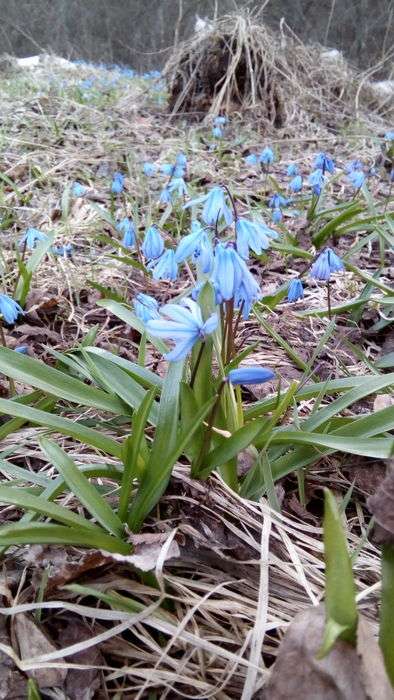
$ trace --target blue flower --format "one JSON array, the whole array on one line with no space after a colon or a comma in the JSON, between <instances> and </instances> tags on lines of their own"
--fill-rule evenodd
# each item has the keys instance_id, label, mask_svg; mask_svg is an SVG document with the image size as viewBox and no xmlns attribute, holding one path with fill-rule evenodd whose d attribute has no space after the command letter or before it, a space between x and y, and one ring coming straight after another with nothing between
<instances>
[{"instance_id":1,"label":"blue flower","mask_svg":"<svg viewBox=\"0 0 394 700\"><path fill-rule=\"evenodd\" d=\"M256 366L247 366L230 370L227 375L226 380L235 385L243 385L260 384L271 380L275 378L275 374L272 370Z\"/></svg>"},{"instance_id":2,"label":"blue flower","mask_svg":"<svg viewBox=\"0 0 394 700\"><path fill-rule=\"evenodd\" d=\"M270 198L268 204L269 207L273 209L281 208L282 206L286 206L289 202L289 200L278 193L274 193Z\"/></svg>"},{"instance_id":3,"label":"blue flower","mask_svg":"<svg viewBox=\"0 0 394 700\"><path fill-rule=\"evenodd\" d=\"M213 266L214 260L213 249L211 241L206 231L203 230L199 241L198 246L194 252L193 258L195 262L198 266L202 273L207 274L211 273Z\"/></svg>"},{"instance_id":4,"label":"blue flower","mask_svg":"<svg viewBox=\"0 0 394 700\"><path fill-rule=\"evenodd\" d=\"M116 224L116 229L123 235L122 244L125 247L131 247L135 245L136 238L135 233L135 229L133 221L129 217L124 217L121 221Z\"/></svg>"},{"instance_id":5,"label":"blue flower","mask_svg":"<svg viewBox=\"0 0 394 700\"><path fill-rule=\"evenodd\" d=\"M86 194L87 188L79 182L75 181L72 186L71 192L74 197L82 197Z\"/></svg>"},{"instance_id":6,"label":"blue flower","mask_svg":"<svg viewBox=\"0 0 394 700\"><path fill-rule=\"evenodd\" d=\"M184 176L184 168L182 165L176 164L165 163L160 166L160 168L161 172L165 175L171 177L179 178Z\"/></svg>"},{"instance_id":7,"label":"blue flower","mask_svg":"<svg viewBox=\"0 0 394 700\"><path fill-rule=\"evenodd\" d=\"M304 298L304 292L303 285L300 279L293 279L289 284L287 298L288 302L294 302L300 299Z\"/></svg>"},{"instance_id":8,"label":"blue flower","mask_svg":"<svg viewBox=\"0 0 394 700\"><path fill-rule=\"evenodd\" d=\"M286 171L288 176L291 177L297 176L299 171L298 166L295 164L289 164Z\"/></svg>"},{"instance_id":9,"label":"blue flower","mask_svg":"<svg viewBox=\"0 0 394 700\"><path fill-rule=\"evenodd\" d=\"M51 252L56 256L68 258L71 258L74 251L74 246L70 243L68 243L62 246L52 246L51 248Z\"/></svg>"},{"instance_id":10,"label":"blue flower","mask_svg":"<svg viewBox=\"0 0 394 700\"><path fill-rule=\"evenodd\" d=\"M313 264L310 270L310 276L318 280L324 281L328 281L332 273L340 271L344 269L344 264L340 257L336 255L332 249L326 248L318 257Z\"/></svg>"},{"instance_id":11,"label":"blue flower","mask_svg":"<svg viewBox=\"0 0 394 700\"><path fill-rule=\"evenodd\" d=\"M218 323L218 318L216 313L211 315L204 323L200 308L196 302L190 299L184 300L184 305L168 304L163 306L160 310L160 314L166 318L158 320L151 320L147 322L146 329L150 335L157 337L171 340L175 342L175 348L164 356L167 361L178 361L184 359L192 349L196 342L203 341L216 330Z\"/></svg>"},{"instance_id":12,"label":"blue flower","mask_svg":"<svg viewBox=\"0 0 394 700\"><path fill-rule=\"evenodd\" d=\"M155 175L157 168L158 167L154 164L149 162L145 162L143 165L143 170L144 174L148 177Z\"/></svg>"},{"instance_id":13,"label":"blue flower","mask_svg":"<svg viewBox=\"0 0 394 700\"><path fill-rule=\"evenodd\" d=\"M303 181L301 175L296 175L290 182L289 184L289 188L292 192L297 193L301 191L303 186Z\"/></svg>"},{"instance_id":14,"label":"blue flower","mask_svg":"<svg viewBox=\"0 0 394 700\"><path fill-rule=\"evenodd\" d=\"M363 165L361 161L356 159L354 159L347 164L345 168L346 172L349 174L354 170L361 170L363 169Z\"/></svg>"},{"instance_id":15,"label":"blue flower","mask_svg":"<svg viewBox=\"0 0 394 700\"><path fill-rule=\"evenodd\" d=\"M224 126L227 122L228 121L227 117L223 116L218 116L214 118L214 125L217 126Z\"/></svg>"},{"instance_id":16,"label":"blue flower","mask_svg":"<svg viewBox=\"0 0 394 700\"><path fill-rule=\"evenodd\" d=\"M162 204L168 204L172 202L172 196L168 186L167 186L162 189L162 190L160 194L159 201Z\"/></svg>"},{"instance_id":17,"label":"blue flower","mask_svg":"<svg viewBox=\"0 0 394 700\"><path fill-rule=\"evenodd\" d=\"M347 179L348 179L351 185L357 190L359 190L363 185L365 181L365 175L363 171L361 170L352 170L349 174Z\"/></svg>"},{"instance_id":18,"label":"blue flower","mask_svg":"<svg viewBox=\"0 0 394 700\"><path fill-rule=\"evenodd\" d=\"M187 159L184 153L180 152L179 152L176 157L175 161L176 165L182 168L186 168L187 164Z\"/></svg>"},{"instance_id":19,"label":"blue flower","mask_svg":"<svg viewBox=\"0 0 394 700\"><path fill-rule=\"evenodd\" d=\"M319 168L311 173L308 179L308 184L312 187L313 195L320 196L322 188L324 184L324 178L323 171Z\"/></svg>"},{"instance_id":20,"label":"blue flower","mask_svg":"<svg viewBox=\"0 0 394 700\"><path fill-rule=\"evenodd\" d=\"M314 169L322 169L323 175L327 172L333 174L335 170L335 166L334 162L328 154L321 152L315 157L314 164Z\"/></svg>"},{"instance_id":21,"label":"blue flower","mask_svg":"<svg viewBox=\"0 0 394 700\"><path fill-rule=\"evenodd\" d=\"M208 194L190 201L183 207L186 208L199 204L204 203L202 218L207 225L214 225L223 218L228 227L233 221L233 215L232 211L228 205L227 200L226 193L223 188L216 186L211 189Z\"/></svg>"},{"instance_id":22,"label":"blue flower","mask_svg":"<svg viewBox=\"0 0 394 700\"><path fill-rule=\"evenodd\" d=\"M386 141L394 141L394 131L390 131L386 132L384 137Z\"/></svg>"},{"instance_id":23,"label":"blue flower","mask_svg":"<svg viewBox=\"0 0 394 700\"><path fill-rule=\"evenodd\" d=\"M5 321L5 322L9 324L13 324L16 320L20 314L24 314L23 310L19 304L19 303L14 300L10 297L4 294L0 294L0 313Z\"/></svg>"},{"instance_id":24,"label":"blue flower","mask_svg":"<svg viewBox=\"0 0 394 700\"><path fill-rule=\"evenodd\" d=\"M222 300L227 301L231 299L235 300L236 307L238 307L243 303L250 311L251 306L261 295L259 287L257 283L251 274L245 262L236 251L232 245L225 245L219 242L215 248L214 267L213 265L212 279Z\"/></svg>"},{"instance_id":25,"label":"blue flower","mask_svg":"<svg viewBox=\"0 0 394 700\"><path fill-rule=\"evenodd\" d=\"M278 208L275 208L272 213L272 219L274 223L279 224L281 221L283 217L283 215L281 210L278 206Z\"/></svg>"},{"instance_id":26,"label":"blue flower","mask_svg":"<svg viewBox=\"0 0 394 700\"><path fill-rule=\"evenodd\" d=\"M250 166L254 166L258 164L258 159L257 155L253 154L249 154L249 155L245 157L245 163Z\"/></svg>"},{"instance_id":27,"label":"blue flower","mask_svg":"<svg viewBox=\"0 0 394 700\"><path fill-rule=\"evenodd\" d=\"M15 347L15 351L21 354L28 354L29 348L30 347L26 345L22 345L22 346Z\"/></svg>"},{"instance_id":28,"label":"blue flower","mask_svg":"<svg viewBox=\"0 0 394 700\"><path fill-rule=\"evenodd\" d=\"M261 153L260 152L259 160L261 164L266 165L271 165L275 160L275 156L273 150L269 147L265 147Z\"/></svg>"},{"instance_id":29,"label":"blue flower","mask_svg":"<svg viewBox=\"0 0 394 700\"><path fill-rule=\"evenodd\" d=\"M125 179L123 174L119 172L117 172L113 177L112 183L111 186L111 192L116 195L118 195L123 192L124 186L124 181Z\"/></svg>"},{"instance_id":30,"label":"blue flower","mask_svg":"<svg viewBox=\"0 0 394 700\"><path fill-rule=\"evenodd\" d=\"M242 218L238 218L235 223L235 230L237 238L237 251L242 258L247 259L249 256L249 249L252 249L257 255L261 255L262 251L268 249L270 242L269 238L278 238L277 232L269 228L262 222L256 221L252 221Z\"/></svg>"},{"instance_id":31,"label":"blue flower","mask_svg":"<svg viewBox=\"0 0 394 700\"><path fill-rule=\"evenodd\" d=\"M142 245L142 251L145 257L148 261L153 260L159 258L162 254L164 250L164 242L156 225L152 225L146 231Z\"/></svg>"},{"instance_id":32,"label":"blue flower","mask_svg":"<svg viewBox=\"0 0 394 700\"><path fill-rule=\"evenodd\" d=\"M212 135L216 138L222 138L224 133L221 127L219 126L214 126L212 129Z\"/></svg>"},{"instance_id":33,"label":"blue flower","mask_svg":"<svg viewBox=\"0 0 394 700\"><path fill-rule=\"evenodd\" d=\"M48 236L43 232L30 226L22 237L20 241L21 246L27 245L25 246L30 250L34 249L37 242L47 240Z\"/></svg>"},{"instance_id":34,"label":"blue flower","mask_svg":"<svg viewBox=\"0 0 394 700\"><path fill-rule=\"evenodd\" d=\"M176 250L175 255L175 259L177 263L182 263L188 258L192 257L196 250L198 249L203 231L203 229L198 221L192 221L191 228L191 233L183 237L179 243Z\"/></svg>"},{"instance_id":35,"label":"blue flower","mask_svg":"<svg viewBox=\"0 0 394 700\"><path fill-rule=\"evenodd\" d=\"M170 193L172 195L176 194L179 197L186 196L188 192L186 184L182 177L173 177L167 187L167 189Z\"/></svg>"},{"instance_id":36,"label":"blue flower","mask_svg":"<svg viewBox=\"0 0 394 700\"><path fill-rule=\"evenodd\" d=\"M145 324L150 320L161 318L158 311L159 305L157 300L150 296L143 293L139 293L134 299L133 302L134 310L137 317Z\"/></svg>"},{"instance_id":37,"label":"blue flower","mask_svg":"<svg viewBox=\"0 0 394 700\"><path fill-rule=\"evenodd\" d=\"M164 252L158 260L151 262L149 266L152 271L152 275L154 279L159 280L161 279L171 281L175 281L177 277L178 273L178 267L177 263L175 259L175 254L173 250L168 249L164 251Z\"/></svg>"}]
</instances>

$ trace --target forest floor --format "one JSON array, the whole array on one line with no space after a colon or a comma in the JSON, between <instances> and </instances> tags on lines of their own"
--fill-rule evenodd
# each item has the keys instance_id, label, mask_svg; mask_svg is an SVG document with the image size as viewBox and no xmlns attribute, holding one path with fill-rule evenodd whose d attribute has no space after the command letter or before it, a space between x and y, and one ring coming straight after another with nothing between
<instances>
[{"instance_id":1,"label":"forest floor","mask_svg":"<svg viewBox=\"0 0 394 700\"><path fill-rule=\"evenodd\" d=\"M44 698L260 698L284 632L298 613L320 602L324 597L323 488L328 485L338 499L348 499L343 519L353 560L358 606L377 634L380 585L380 550L370 536L371 515L365 502L384 477L387 461L333 451L316 458L300 479L294 471L276 483L279 512L263 496L254 502L233 492L215 472L206 482L193 480L183 460L176 465L167 491L135 540L137 558L133 563L99 550L51 544L13 547L4 553L1 580L0 698L25 698L27 676L35 677ZM1 162L0 182L1 262L3 290L12 295L18 273L16 244L29 226L54 235L57 247L72 244L72 256L46 254L33 274L25 305L25 314L3 331L9 348L27 346L29 356L54 367L61 353L71 353L85 342L134 362L138 361L140 334L110 312L103 299L130 304L139 291L150 294L162 302L178 298L190 285L191 269L183 271L175 282L155 281L120 244L120 235L110 222L131 215L141 238L146 226L159 221L167 236L178 236L189 229L190 212L179 203L171 210L158 202L165 176L145 177L143 162L172 163L180 151L188 158L186 181L192 197L217 184L227 184L242 210L257 206L271 226L266 202L276 184L286 189L288 163L296 164L306 183L316 153L326 151L337 165L324 206L327 210L355 196L345 174L345 165L356 158L372 169L380 153L384 133L391 127L380 120L343 125L336 132L321 123L287 124L279 130L270 129L256 113L232 116L220 141L211 136L212 125L169 118L162 81L82 65L66 68L55 61L0 76ZM272 368L280 377L282 390L305 378L305 367L313 357L313 381L380 375L394 367L394 340L389 307L381 298L392 286L394 274L391 255L393 228L389 204L381 238L369 228L355 225L340 236L331 236L328 243L358 269L336 274L331 288L333 308L364 296L366 303L337 312L335 331L327 334L326 286L306 276L304 298L294 303L267 303L293 277L304 272L316 252L311 236L322 224L322 219L311 229L305 219L305 198L299 194L299 204L285 208L282 222L274 227L289 247L294 241L307 255L291 256L276 246L249 265L263 291L264 325L253 315L240 326L240 338L255 347L247 360ZM18 429L2 436L0 471L4 482L17 478L4 466L6 461L49 479L55 474L38 441L49 430L22 422ZM57 412L115 435L118 427L95 407L81 409L62 401ZM342 412L345 417L361 416L393 404L392 394L387 390L367 396ZM91 464L95 451L64 435L54 434L64 450L80 464ZM268 175L245 164L245 157L269 145L277 155ZM388 178L377 176L368 181L375 208L382 211L389 196ZM243 397L249 405L275 394L274 382L246 389ZM163 377L167 364L153 346L146 346L145 367ZM2 525L19 520L23 512L15 505L3 505L0 512ZM117 170L125 174L125 191L115 199L110 192L111 179ZM300 418L311 415L313 399L307 397L298 404ZM0 396L9 397L9 378L0 375ZM100 601L75 583L113 597ZM80 511L72 493L65 493L61 502ZM71 186L77 181L85 187L84 196L74 197ZM18 395L31 389L21 379L16 385ZM374 288L368 280L376 275L383 288ZM117 465L116 458L107 457L107 464ZM138 602L128 609L124 599Z\"/></svg>"}]
</instances>

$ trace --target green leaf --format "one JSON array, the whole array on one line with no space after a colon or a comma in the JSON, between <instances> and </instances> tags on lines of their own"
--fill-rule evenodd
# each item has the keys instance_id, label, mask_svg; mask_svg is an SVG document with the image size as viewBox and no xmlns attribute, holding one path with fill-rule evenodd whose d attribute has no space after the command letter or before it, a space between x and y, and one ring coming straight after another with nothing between
<instances>
[{"instance_id":1,"label":"green leaf","mask_svg":"<svg viewBox=\"0 0 394 700\"><path fill-rule=\"evenodd\" d=\"M44 498L30 493L26 489L22 489L17 487L3 486L0 485L0 502L5 503L12 504L25 510L34 512L50 518L63 524L72 527L86 528L98 530L97 526L87 520L83 517L76 514L68 508L62 506L48 501Z\"/></svg>"},{"instance_id":2,"label":"green leaf","mask_svg":"<svg viewBox=\"0 0 394 700\"><path fill-rule=\"evenodd\" d=\"M151 458L148 466L143 476L139 490L133 503L129 520L129 526L132 531L137 531L141 526L145 518L160 499L166 488L174 465L184 451L194 434L211 409L217 397L214 397L206 403L194 417L191 425L184 426L181 435L175 443L172 452L163 452L160 458L160 453L155 453L155 459Z\"/></svg>"},{"instance_id":3,"label":"green leaf","mask_svg":"<svg viewBox=\"0 0 394 700\"><path fill-rule=\"evenodd\" d=\"M27 684L27 700L42 700L42 697L39 691L39 689L36 680L32 678L29 678Z\"/></svg>"},{"instance_id":4,"label":"green leaf","mask_svg":"<svg viewBox=\"0 0 394 700\"><path fill-rule=\"evenodd\" d=\"M82 546L126 555L131 553L132 549L131 545L121 540L106 534L106 533L87 528L83 529L79 529L48 523L42 523L32 522L27 524L22 522L0 527L0 547L13 545L38 544L56 544L68 546Z\"/></svg>"},{"instance_id":5,"label":"green leaf","mask_svg":"<svg viewBox=\"0 0 394 700\"><path fill-rule=\"evenodd\" d=\"M342 223L354 217L364 211L365 207L357 202L352 202L346 209L336 216L334 217L313 236L313 242L316 248L320 248L330 237Z\"/></svg>"},{"instance_id":6,"label":"green leaf","mask_svg":"<svg viewBox=\"0 0 394 700\"><path fill-rule=\"evenodd\" d=\"M246 424L235 432L228 438L224 438L222 443L216 448L208 454L204 461L204 465L199 474L199 478L206 479L212 470L219 467L238 455L238 453L249 446L257 437L263 428L265 421L260 419Z\"/></svg>"},{"instance_id":7,"label":"green leaf","mask_svg":"<svg viewBox=\"0 0 394 700\"><path fill-rule=\"evenodd\" d=\"M140 475L138 468L138 460L144 436L144 432L156 393L155 389L151 389L145 396L138 409L134 414L132 420L132 435L126 440L129 447L126 451L124 461L124 467L119 502L119 517L122 522L126 522L133 479Z\"/></svg>"},{"instance_id":8,"label":"green leaf","mask_svg":"<svg viewBox=\"0 0 394 700\"><path fill-rule=\"evenodd\" d=\"M32 254L25 264L26 278L20 277L18 281L14 295L15 299L23 306L25 305L27 295L29 290L30 282L32 276L53 244L54 240L54 233L48 233L46 239L39 242Z\"/></svg>"},{"instance_id":9,"label":"green leaf","mask_svg":"<svg viewBox=\"0 0 394 700\"><path fill-rule=\"evenodd\" d=\"M380 617L379 643L383 654L386 670L391 683L394 687L394 628L393 621L394 599L394 546L391 542L382 546L382 585Z\"/></svg>"},{"instance_id":10,"label":"green leaf","mask_svg":"<svg viewBox=\"0 0 394 700\"><path fill-rule=\"evenodd\" d=\"M311 445L317 447L321 446L328 447L334 450L380 459L389 458L394 454L394 438L358 438L355 443L353 436L345 437L332 434L309 433L302 431L279 431L272 436L272 444L302 444Z\"/></svg>"},{"instance_id":11,"label":"green leaf","mask_svg":"<svg viewBox=\"0 0 394 700\"><path fill-rule=\"evenodd\" d=\"M333 640L332 628L326 638L334 641L337 637L355 646L357 629L358 617L356 602L356 592L349 553L339 511L334 497L329 490L325 488L324 526L325 575L325 598L326 618L335 622L342 630L337 629L338 636Z\"/></svg>"},{"instance_id":12,"label":"green leaf","mask_svg":"<svg viewBox=\"0 0 394 700\"><path fill-rule=\"evenodd\" d=\"M307 369L307 365L290 346L272 327L261 315L255 308L255 314L264 330L277 342L279 346L283 348L289 357L295 364L298 367L304 371Z\"/></svg>"},{"instance_id":13,"label":"green leaf","mask_svg":"<svg viewBox=\"0 0 394 700\"><path fill-rule=\"evenodd\" d=\"M125 405L117 397L107 394L101 390L85 384L79 380L69 376L62 372L49 366L42 362L4 347L0 347L0 371L19 382L33 386L53 395L72 402L101 409L112 413L126 415Z\"/></svg>"},{"instance_id":14,"label":"green leaf","mask_svg":"<svg viewBox=\"0 0 394 700\"><path fill-rule=\"evenodd\" d=\"M161 388L163 384L162 378L158 375L142 366L112 353L101 348L93 347L86 347L85 351L94 355L97 355L117 365L128 372L131 376L143 386L147 388L151 388L154 386Z\"/></svg>"},{"instance_id":15,"label":"green leaf","mask_svg":"<svg viewBox=\"0 0 394 700\"><path fill-rule=\"evenodd\" d=\"M19 404L8 399L0 399L0 413L9 414L22 419L28 422L44 426L62 434L73 437L83 443L85 443L116 457L120 458L121 454L121 446L114 440L108 437L102 433L82 425L72 420L60 417L51 413L43 411L27 406Z\"/></svg>"},{"instance_id":16,"label":"green leaf","mask_svg":"<svg viewBox=\"0 0 394 700\"><path fill-rule=\"evenodd\" d=\"M40 441L41 446L47 456L56 467L64 479L69 488L85 507L94 518L107 530L115 536L121 536L123 532L123 527L119 518L105 500L79 469L71 458L55 443L43 437Z\"/></svg>"}]
</instances>

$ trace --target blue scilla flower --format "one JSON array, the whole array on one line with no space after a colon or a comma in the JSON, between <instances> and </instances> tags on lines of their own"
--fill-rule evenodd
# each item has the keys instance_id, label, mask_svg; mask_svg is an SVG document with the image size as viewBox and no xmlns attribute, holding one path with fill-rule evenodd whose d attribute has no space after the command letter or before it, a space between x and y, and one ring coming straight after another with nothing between
<instances>
[{"instance_id":1,"label":"blue scilla flower","mask_svg":"<svg viewBox=\"0 0 394 700\"><path fill-rule=\"evenodd\" d=\"M128 217L124 217L121 221L116 224L116 228L123 236L122 242L123 246L127 247L131 247L135 245L136 240L135 229L133 221Z\"/></svg>"},{"instance_id":2,"label":"blue scilla flower","mask_svg":"<svg viewBox=\"0 0 394 700\"><path fill-rule=\"evenodd\" d=\"M186 196L188 193L187 186L183 178L184 177L173 177L170 182L167 186L167 188L171 195L176 195L179 197Z\"/></svg>"},{"instance_id":3,"label":"blue scilla flower","mask_svg":"<svg viewBox=\"0 0 394 700\"><path fill-rule=\"evenodd\" d=\"M214 225L223 218L228 227L233 221L233 214L231 208L229 207L226 193L224 189L218 186L211 188L208 194L202 196L188 202L183 208L186 208L204 203L202 214L202 218L205 224L210 225Z\"/></svg>"},{"instance_id":4,"label":"blue scilla flower","mask_svg":"<svg viewBox=\"0 0 394 700\"><path fill-rule=\"evenodd\" d=\"M164 242L156 225L152 225L146 231L142 245L142 251L145 258L149 261L154 260L160 257L164 250Z\"/></svg>"},{"instance_id":5,"label":"blue scilla flower","mask_svg":"<svg viewBox=\"0 0 394 700\"><path fill-rule=\"evenodd\" d=\"M150 320L160 318L159 311L158 313L159 305L157 300L150 296L143 293L140 293L134 298L133 303L134 311L137 317L145 324Z\"/></svg>"},{"instance_id":6,"label":"blue scilla flower","mask_svg":"<svg viewBox=\"0 0 394 700\"><path fill-rule=\"evenodd\" d=\"M169 163L165 163L160 166L161 173L165 175L170 177L179 178L183 177L185 173L185 168L181 165L173 164Z\"/></svg>"},{"instance_id":7,"label":"blue scilla flower","mask_svg":"<svg viewBox=\"0 0 394 700\"><path fill-rule=\"evenodd\" d=\"M310 174L308 179L308 183L311 187L313 192L316 196L320 196L324 183L324 175L322 169L317 168Z\"/></svg>"},{"instance_id":8,"label":"blue scilla flower","mask_svg":"<svg viewBox=\"0 0 394 700\"><path fill-rule=\"evenodd\" d=\"M212 279L223 301L235 299L237 307L243 302L250 306L259 297L260 293L259 286L251 274L245 262L236 251L232 245L225 245L219 242L215 248L214 264L212 274Z\"/></svg>"},{"instance_id":9,"label":"blue scilla flower","mask_svg":"<svg viewBox=\"0 0 394 700\"><path fill-rule=\"evenodd\" d=\"M391 183L394 183L394 168L392 168L390 172L389 179Z\"/></svg>"},{"instance_id":10,"label":"blue scilla flower","mask_svg":"<svg viewBox=\"0 0 394 700\"><path fill-rule=\"evenodd\" d=\"M86 187L79 182L75 181L72 186L72 187L71 191L73 196L79 198L79 197L83 197L86 193L87 190Z\"/></svg>"},{"instance_id":11,"label":"blue scilla flower","mask_svg":"<svg viewBox=\"0 0 394 700\"><path fill-rule=\"evenodd\" d=\"M282 208L280 207L286 206L289 202L289 200L280 194L278 193L274 193L270 198L268 204L269 207L273 209Z\"/></svg>"},{"instance_id":12,"label":"blue scilla flower","mask_svg":"<svg viewBox=\"0 0 394 700\"><path fill-rule=\"evenodd\" d=\"M275 208L272 213L272 219L275 224L279 224L282 220L283 216L282 211L279 207L277 208Z\"/></svg>"},{"instance_id":13,"label":"blue scilla flower","mask_svg":"<svg viewBox=\"0 0 394 700\"><path fill-rule=\"evenodd\" d=\"M67 244L59 246L52 246L51 248L51 252L56 256L60 257L71 258L74 251L74 247L71 243L67 243Z\"/></svg>"},{"instance_id":14,"label":"blue scilla flower","mask_svg":"<svg viewBox=\"0 0 394 700\"><path fill-rule=\"evenodd\" d=\"M144 174L148 177L150 177L155 175L157 170L157 166L154 164L149 162L145 162L143 165L143 170Z\"/></svg>"},{"instance_id":15,"label":"blue scilla flower","mask_svg":"<svg viewBox=\"0 0 394 700\"><path fill-rule=\"evenodd\" d=\"M21 354L25 354L27 355L29 350L29 346L25 345L21 345L23 346L19 346L15 347L15 351Z\"/></svg>"},{"instance_id":16,"label":"blue scilla flower","mask_svg":"<svg viewBox=\"0 0 394 700\"><path fill-rule=\"evenodd\" d=\"M186 168L187 166L187 159L184 153L183 152L179 152L176 157L175 161L176 165L182 168Z\"/></svg>"},{"instance_id":17,"label":"blue scilla flower","mask_svg":"<svg viewBox=\"0 0 394 700\"><path fill-rule=\"evenodd\" d=\"M218 116L214 118L214 125L217 126L224 126L227 122L228 121L227 117L223 116Z\"/></svg>"},{"instance_id":18,"label":"blue scilla flower","mask_svg":"<svg viewBox=\"0 0 394 700\"><path fill-rule=\"evenodd\" d=\"M335 170L335 166L334 162L330 156L323 152L319 152L321 153L317 154L314 160L314 169L321 169L324 175L327 172L333 174Z\"/></svg>"},{"instance_id":19,"label":"blue scilla flower","mask_svg":"<svg viewBox=\"0 0 394 700\"><path fill-rule=\"evenodd\" d=\"M301 280L297 278L290 281L288 289L287 300L290 302L294 302L300 299L304 299L304 289Z\"/></svg>"},{"instance_id":20,"label":"blue scilla flower","mask_svg":"<svg viewBox=\"0 0 394 700\"><path fill-rule=\"evenodd\" d=\"M299 171L298 167L297 165L293 163L288 165L286 173L287 173L287 176L292 177L297 176Z\"/></svg>"},{"instance_id":21,"label":"blue scilla flower","mask_svg":"<svg viewBox=\"0 0 394 700\"><path fill-rule=\"evenodd\" d=\"M273 150L269 147L265 147L261 153L260 152L259 160L261 164L266 165L264 166L271 165L275 160L275 156Z\"/></svg>"},{"instance_id":22,"label":"blue scilla flower","mask_svg":"<svg viewBox=\"0 0 394 700\"><path fill-rule=\"evenodd\" d=\"M7 324L12 324L15 322L19 315L24 313L19 303L14 300L10 297L4 294L0 294L0 313Z\"/></svg>"},{"instance_id":23,"label":"blue scilla flower","mask_svg":"<svg viewBox=\"0 0 394 700\"><path fill-rule=\"evenodd\" d=\"M113 179L111 185L111 192L116 195L117 195L121 194L124 188L124 181L125 179L123 174L119 172L118 172L114 174Z\"/></svg>"},{"instance_id":24,"label":"blue scilla flower","mask_svg":"<svg viewBox=\"0 0 394 700\"><path fill-rule=\"evenodd\" d=\"M355 159L346 164L345 169L348 174L355 170L361 170L363 169L363 165L361 161L357 159Z\"/></svg>"},{"instance_id":25,"label":"blue scilla flower","mask_svg":"<svg viewBox=\"0 0 394 700\"><path fill-rule=\"evenodd\" d=\"M243 279L234 296L234 304L236 309L242 310L242 316L245 321L248 318L252 307L262 297L261 291L257 283L252 276L247 268L246 269L248 273L248 278Z\"/></svg>"},{"instance_id":26,"label":"blue scilla flower","mask_svg":"<svg viewBox=\"0 0 394 700\"><path fill-rule=\"evenodd\" d=\"M218 323L218 318L216 313L212 314L204 323L199 305L191 299L186 299L182 305L170 304L164 305L160 310L160 315L166 317L159 320L151 320L146 323L146 329L150 335L170 340L175 342L175 348L164 356L167 361L176 361L184 359L192 349L196 342L203 341L216 330Z\"/></svg>"},{"instance_id":27,"label":"blue scilla flower","mask_svg":"<svg viewBox=\"0 0 394 700\"><path fill-rule=\"evenodd\" d=\"M162 190L160 194L159 201L159 203L164 204L170 204L172 201L172 195L168 187L169 186L165 186Z\"/></svg>"},{"instance_id":28,"label":"blue scilla flower","mask_svg":"<svg viewBox=\"0 0 394 700\"><path fill-rule=\"evenodd\" d=\"M223 138L224 133L221 127L219 126L214 126L212 129L212 135L216 138Z\"/></svg>"},{"instance_id":29,"label":"blue scilla flower","mask_svg":"<svg viewBox=\"0 0 394 700\"><path fill-rule=\"evenodd\" d=\"M243 385L260 384L271 380L275 378L275 374L271 369L255 366L245 366L230 370L226 377L226 381L227 381L234 385Z\"/></svg>"},{"instance_id":30,"label":"blue scilla flower","mask_svg":"<svg viewBox=\"0 0 394 700\"><path fill-rule=\"evenodd\" d=\"M249 256L249 249L253 250L257 255L261 255L262 251L268 249L270 242L269 238L278 238L277 232L269 228L262 222L254 220L250 221L244 218L238 218L235 223L236 241L237 251L242 258L247 259Z\"/></svg>"},{"instance_id":31,"label":"blue scilla flower","mask_svg":"<svg viewBox=\"0 0 394 700\"><path fill-rule=\"evenodd\" d=\"M301 191L303 186L303 181L301 175L297 175L290 181L289 185L289 189L294 193L297 193Z\"/></svg>"},{"instance_id":32,"label":"blue scilla flower","mask_svg":"<svg viewBox=\"0 0 394 700\"><path fill-rule=\"evenodd\" d=\"M252 153L245 157L245 163L249 166L254 166L258 164L258 159L257 155Z\"/></svg>"},{"instance_id":33,"label":"blue scilla flower","mask_svg":"<svg viewBox=\"0 0 394 700\"><path fill-rule=\"evenodd\" d=\"M20 240L20 245L25 246L30 250L34 249L36 245L39 241L47 240L48 236L43 232L30 226Z\"/></svg>"},{"instance_id":34,"label":"blue scilla flower","mask_svg":"<svg viewBox=\"0 0 394 700\"><path fill-rule=\"evenodd\" d=\"M205 274L209 274L212 272L214 260L213 247L210 239L206 231L204 229L199 240L198 246L195 250L193 256L194 261L197 265L201 272Z\"/></svg>"},{"instance_id":35,"label":"blue scilla flower","mask_svg":"<svg viewBox=\"0 0 394 700\"><path fill-rule=\"evenodd\" d=\"M161 279L171 281L175 281L178 274L178 266L175 258L175 254L173 250L167 248L158 260L152 261L149 265L149 267L152 271L152 275L154 279L159 280Z\"/></svg>"},{"instance_id":36,"label":"blue scilla flower","mask_svg":"<svg viewBox=\"0 0 394 700\"><path fill-rule=\"evenodd\" d=\"M340 257L330 248L326 248L317 258L311 267L309 275L317 280L326 281L330 279L331 274L340 271L344 269L344 264Z\"/></svg>"},{"instance_id":37,"label":"blue scilla flower","mask_svg":"<svg viewBox=\"0 0 394 700\"><path fill-rule=\"evenodd\" d=\"M196 250L198 249L203 231L201 224L198 221L194 220L191 225L191 232L181 239L177 247L175 254L175 259L177 263L182 263L187 259L192 257Z\"/></svg>"},{"instance_id":38,"label":"blue scilla flower","mask_svg":"<svg viewBox=\"0 0 394 700\"><path fill-rule=\"evenodd\" d=\"M390 130L391 131L386 132L384 137L386 141L394 141L394 131Z\"/></svg>"},{"instance_id":39,"label":"blue scilla flower","mask_svg":"<svg viewBox=\"0 0 394 700\"><path fill-rule=\"evenodd\" d=\"M365 175L363 171L361 170L353 170L348 174L347 178L351 185L357 190L359 190L363 185L365 181Z\"/></svg>"}]
</instances>

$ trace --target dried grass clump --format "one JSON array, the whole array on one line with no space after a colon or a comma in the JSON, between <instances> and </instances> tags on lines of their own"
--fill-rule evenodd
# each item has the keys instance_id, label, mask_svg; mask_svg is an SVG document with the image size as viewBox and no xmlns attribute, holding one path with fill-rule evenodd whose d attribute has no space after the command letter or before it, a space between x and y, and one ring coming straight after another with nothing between
<instances>
[{"instance_id":1,"label":"dried grass clump","mask_svg":"<svg viewBox=\"0 0 394 700\"><path fill-rule=\"evenodd\" d=\"M287 122L318 121L330 127L342 122L344 118L354 118L355 106L359 107L359 94L357 90L361 77L349 65L340 52L326 49L318 45L304 45L285 24L281 24L280 33L274 33L253 15L249 14L227 16L208 24L189 40L182 43L175 48L164 69L169 89L169 107L172 114L187 114L199 118L248 109L258 110L258 118L279 129Z\"/></svg>"}]
</instances>

